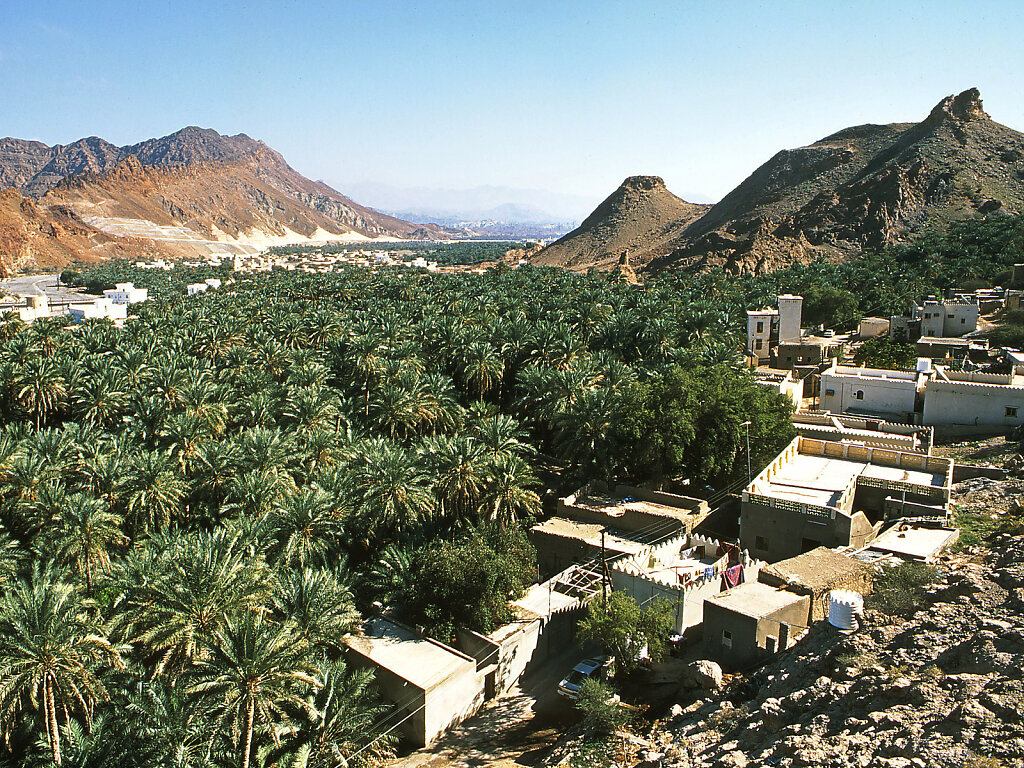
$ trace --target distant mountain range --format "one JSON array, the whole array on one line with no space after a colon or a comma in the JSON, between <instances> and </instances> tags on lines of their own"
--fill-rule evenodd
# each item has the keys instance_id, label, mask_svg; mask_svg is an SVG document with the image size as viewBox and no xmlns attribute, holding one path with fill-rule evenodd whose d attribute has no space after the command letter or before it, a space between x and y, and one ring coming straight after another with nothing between
<instances>
[{"instance_id":1,"label":"distant mountain range","mask_svg":"<svg viewBox=\"0 0 1024 768\"><path fill-rule=\"evenodd\" d=\"M731 272L764 272L820 257L842 259L867 249L905 242L927 231L941 231L953 220L990 215L1018 214L1024 211L1024 134L995 122L983 109L979 91L973 89L942 99L922 122L885 125L863 125L844 129L806 147L780 151L714 206L693 205L673 196L656 177L629 178L575 230L536 254L533 262L579 269L610 266L624 256L633 266L651 272L667 269L702 270L719 267Z\"/></svg>"},{"instance_id":2,"label":"distant mountain range","mask_svg":"<svg viewBox=\"0 0 1024 768\"><path fill-rule=\"evenodd\" d=\"M449 225L488 221L515 224L573 224L580 221L593 206L595 198L533 189L524 189L501 186L481 186L465 189L450 189L426 187L399 187L378 183L365 182L338 185L349 194L380 210L384 210L414 221L426 221Z\"/></svg>"},{"instance_id":3,"label":"distant mountain range","mask_svg":"<svg viewBox=\"0 0 1024 768\"><path fill-rule=\"evenodd\" d=\"M15 138L0 139L0 189L7 189L0 200L0 273L30 266L61 266L71 259L98 259L114 255L164 255L173 257L254 252L269 244L340 239L449 237L442 227L415 224L360 205L322 182L309 180L291 168L277 151L245 135L225 136L207 128L188 127L170 135L121 148L95 136L57 147Z\"/></svg>"}]
</instances>

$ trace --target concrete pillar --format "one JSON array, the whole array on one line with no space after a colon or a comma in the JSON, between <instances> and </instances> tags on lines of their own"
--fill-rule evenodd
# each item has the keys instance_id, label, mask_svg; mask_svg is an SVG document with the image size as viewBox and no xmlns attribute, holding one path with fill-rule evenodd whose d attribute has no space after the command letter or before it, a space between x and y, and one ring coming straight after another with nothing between
<instances>
[{"instance_id":1,"label":"concrete pillar","mask_svg":"<svg viewBox=\"0 0 1024 768\"><path fill-rule=\"evenodd\" d=\"M784 622L780 622L779 631L779 644L778 649L780 652L789 648L789 640L790 626Z\"/></svg>"}]
</instances>

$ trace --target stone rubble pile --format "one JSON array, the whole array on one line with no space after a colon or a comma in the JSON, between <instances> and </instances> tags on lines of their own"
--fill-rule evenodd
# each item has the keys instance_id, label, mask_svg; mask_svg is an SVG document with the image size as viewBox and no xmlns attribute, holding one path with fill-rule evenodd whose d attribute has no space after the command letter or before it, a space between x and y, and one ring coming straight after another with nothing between
<instances>
[{"instance_id":1,"label":"stone rubble pile","mask_svg":"<svg viewBox=\"0 0 1024 768\"><path fill-rule=\"evenodd\" d=\"M687 768L702 766L878 766L900 768L915 766L1024 766L1024 538L1004 535L992 542L992 550L983 559L949 555L940 564L940 580L927 589L924 606L908 617L891 617L869 609L862 629L847 636L824 622L816 624L802 642L732 690L700 698L655 727L652 742L662 746L661 766Z\"/></svg>"}]
</instances>

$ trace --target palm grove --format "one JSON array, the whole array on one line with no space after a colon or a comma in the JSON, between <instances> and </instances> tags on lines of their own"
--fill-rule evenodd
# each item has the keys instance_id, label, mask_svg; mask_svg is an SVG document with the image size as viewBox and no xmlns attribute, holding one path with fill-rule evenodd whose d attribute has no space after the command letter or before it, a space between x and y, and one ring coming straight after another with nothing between
<instances>
[{"instance_id":1,"label":"palm grove","mask_svg":"<svg viewBox=\"0 0 1024 768\"><path fill-rule=\"evenodd\" d=\"M540 510L540 491L595 480L622 480L673 488L685 478L712 485L726 481L742 461L743 422L749 420L754 462L766 460L791 436L788 403L754 383L735 358L744 295L716 293L716 277L629 287L610 277L528 268L462 276L354 269L332 275L273 273L240 278L220 291L186 299L183 284L211 273L181 268L164 274L113 263L67 277L97 289L128 278L151 288L151 298L121 330L101 321L0 320L0 582L0 725L8 764L323 766L371 763L389 753L394 735L371 741L391 720L367 673L344 666L343 638L375 604L447 641L459 625L486 632L510 619L508 602L535 578L535 557L523 531Z\"/></svg>"}]
</instances>

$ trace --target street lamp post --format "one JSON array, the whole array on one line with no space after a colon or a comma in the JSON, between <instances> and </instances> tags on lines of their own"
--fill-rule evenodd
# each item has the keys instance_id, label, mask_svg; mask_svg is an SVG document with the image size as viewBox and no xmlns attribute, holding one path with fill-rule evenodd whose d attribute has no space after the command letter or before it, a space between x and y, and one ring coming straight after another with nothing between
<instances>
[{"instance_id":1,"label":"street lamp post","mask_svg":"<svg viewBox=\"0 0 1024 768\"><path fill-rule=\"evenodd\" d=\"M752 422L748 420L741 425L745 427L747 469L748 479L748 485L751 481L751 464L750 455L749 432L749 427Z\"/></svg>"}]
</instances>

